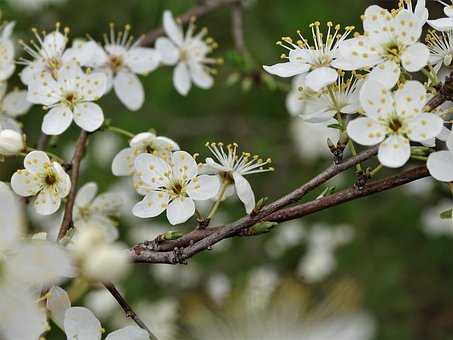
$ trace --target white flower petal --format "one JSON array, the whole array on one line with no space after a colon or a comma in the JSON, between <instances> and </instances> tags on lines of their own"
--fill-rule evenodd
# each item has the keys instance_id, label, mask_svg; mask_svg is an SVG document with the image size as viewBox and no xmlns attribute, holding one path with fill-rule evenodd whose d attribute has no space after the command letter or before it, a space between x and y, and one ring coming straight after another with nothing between
<instances>
[{"instance_id":1,"label":"white flower petal","mask_svg":"<svg viewBox=\"0 0 453 340\"><path fill-rule=\"evenodd\" d=\"M419 25L417 19L414 14L408 10L403 9L392 19L391 29L393 29L393 33L398 42L408 45L415 44L419 39L422 33L422 26Z\"/></svg>"},{"instance_id":2,"label":"white flower petal","mask_svg":"<svg viewBox=\"0 0 453 340\"><path fill-rule=\"evenodd\" d=\"M73 119L75 123L80 127L86 131L91 132L96 130L101 127L104 121L104 117L103 112L100 106L94 103L90 102L86 102L78 104L74 107Z\"/></svg>"},{"instance_id":3,"label":"white flower petal","mask_svg":"<svg viewBox=\"0 0 453 340\"><path fill-rule=\"evenodd\" d=\"M70 109L63 105L59 105L52 108L44 117L41 129L45 134L50 135L59 135L65 132L70 125L73 119L73 115Z\"/></svg>"},{"instance_id":4,"label":"white flower petal","mask_svg":"<svg viewBox=\"0 0 453 340\"><path fill-rule=\"evenodd\" d=\"M0 206L0 225L2 225L2 231L0 234L0 249L11 249L19 240L22 235L25 226L23 212L17 196L12 191L6 183L0 182L0 202L3 202Z\"/></svg>"},{"instance_id":5,"label":"white flower petal","mask_svg":"<svg viewBox=\"0 0 453 340\"><path fill-rule=\"evenodd\" d=\"M136 326L128 326L111 333L104 339L107 340L149 340L149 334L144 330Z\"/></svg>"},{"instance_id":6,"label":"white flower petal","mask_svg":"<svg viewBox=\"0 0 453 340\"><path fill-rule=\"evenodd\" d=\"M410 140L419 142L428 140L428 139L436 137L441 131L443 126L443 120L439 117L431 113L423 113L418 115L413 119L410 120L409 127L410 131L408 133Z\"/></svg>"},{"instance_id":7,"label":"white flower petal","mask_svg":"<svg viewBox=\"0 0 453 340\"><path fill-rule=\"evenodd\" d=\"M178 93L184 96L187 95L191 87L191 80L189 71L187 66L185 63L179 62L181 63L178 63L174 70L173 75L173 83Z\"/></svg>"},{"instance_id":8,"label":"white flower petal","mask_svg":"<svg viewBox=\"0 0 453 340\"><path fill-rule=\"evenodd\" d=\"M337 71L329 67L319 67L321 68L316 68L312 71L308 73L305 79L306 86L316 92L317 92L326 86L333 83L337 80L338 76Z\"/></svg>"},{"instance_id":9,"label":"white flower petal","mask_svg":"<svg viewBox=\"0 0 453 340\"><path fill-rule=\"evenodd\" d=\"M133 148L125 148L118 153L114 158L112 164L112 173L116 176L129 176L133 174L134 168L134 162L135 158L133 154Z\"/></svg>"},{"instance_id":10,"label":"white flower petal","mask_svg":"<svg viewBox=\"0 0 453 340\"><path fill-rule=\"evenodd\" d=\"M156 156L149 154L144 153L137 156L134 163L137 173L142 179L145 183L155 188L165 186L168 182L168 177L172 170L168 164L160 158Z\"/></svg>"},{"instance_id":11,"label":"white flower petal","mask_svg":"<svg viewBox=\"0 0 453 340\"><path fill-rule=\"evenodd\" d=\"M432 177L433 177L437 180L444 182L453 182L453 152L449 151L440 151L430 154L428 159L427 164L428 169Z\"/></svg>"},{"instance_id":12,"label":"white flower petal","mask_svg":"<svg viewBox=\"0 0 453 340\"><path fill-rule=\"evenodd\" d=\"M453 29L453 18L449 17L447 18L442 18L434 20L428 20L427 23L436 30L445 32L450 30Z\"/></svg>"},{"instance_id":13,"label":"white flower petal","mask_svg":"<svg viewBox=\"0 0 453 340\"><path fill-rule=\"evenodd\" d=\"M62 89L49 72L43 71L36 75L36 79L33 78L29 85L27 96L28 101L34 104L40 104L48 106L52 105L60 101L62 94Z\"/></svg>"},{"instance_id":14,"label":"white flower petal","mask_svg":"<svg viewBox=\"0 0 453 340\"><path fill-rule=\"evenodd\" d=\"M415 43L410 46L405 50L401 56L402 65L407 71L412 72L416 72L420 70L428 64L429 56L429 50L427 46L421 43Z\"/></svg>"},{"instance_id":15,"label":"white flower petal","mask_svg":"<svg viewBox=\"0 0 453 340\"><path fill-rule=\"evenodd\" d=\"M58 31L53 31L45 36L43 43L43 50L47 52L46 57L50 58L55 57L59 57L63 52L66 46L67 41L67 37L60 32Z\"/></svg>"},{"instance_id":16,"label":"white flower petal","mask_svg":"<svg viewBox=\"0 0 453 340\"><path fill-rule=\"evenodd\" d=\"M46 165L50 164L50 160L46 153L42 151L33 151L29 153L28 153L24 159L24 167L28 170L32 172L41 172L44 168Z\"/></svg>"},{"instance_id":17,"label":"white flower petal","mask_svg":"<svg viewBox=\"0 0 453 340\"><path fill-rule=\"evenodd\" d=\"M64 322L65 314L66 310L71 307L71 303L68 295L65 290L57 286L53 286L48 293L48 297L47 299L46 306L50 313L52 320L62 329L64 329Z\"/></svg>"},{"instance_id":18,"label":"white flower petal","mask_svg":"<svg viewBox=\"0 0 453 340\"><path fill-rule=\"evenodd\" d=\"M419 115L422 111L426 103L427 99L427 92L423 84L417 81L408 81L394 93L397 114L404 117Z\"/></svg>"},{"instance_id":19,"label":"white flower petal","mask_svg":"<svg viewBox=\"0 0 453 340\"><path fill-rule=\"evenodd\" d=\"M133 73L124 71L120 71L115 77L113 86L116 94L119 99L129 110L134 111L139 110L143 105L145 97L143 87L141 82L137 76Z\"/></svg>"},{"instance_id":20,"label":"white flower petal","mask_svg":"<svg viewBox=\"0 0 453 340\"><path fill-rule=\"evenodd\" d=\"M142 218L148 218L157 216L161 214L167 207L170 199L168 193L161 191L152 191L144 197L142 201L139 202L134 206L132 211L133 215Z\"/></svg>"},{"instance_id":21,"label":"white flower petal","mask_svg":"<svg viewBox=\"0 0 453 340\"><path fill-rule=\"evenodd\" d=\"M83 207L87 206L92 203L92 202L96 195L98 190L98 185L94 182L89 182L84 185L78 190L75 201L75 205L79 207Z\"/></svg>"},{"instance_id":22,"label":"white flower petal","mask_svg":"<svg viewBox=\"0 0 453 340\"><path fill-rule=\"evenodd\" d=\"M65 314L64 327L66 335L68 340L80 339L81 340L100 340L102 332L102 327L99 321L91 311L86 308L82 307L72 307L67 310Z\"/></svg>"},{"instance_id":23,"label":"white flower petal","mask_svg":"<svg viewBox=\"0 0 453 340\"><path fill-rule=\"evenodd\" d=\"M383 141L385 137L386 132L386 128L373 119L365 117L360 117L353 120L348 124L347 128L347 132L350 138L359 144L368 146L375 145Z\"/></svg>"},{"instance_id":24,"label":"white flower petal","mask_svg":"<svg viewBox=\"0 0 453 340\"><path fill-rule=\"evenodd\" d=\"M11 179L11 185L14 192L21 196L26 197L33 196L37 194L42 188L42 184L38 176L33 175L29 170L22 170L16 171L13 175Z\"/></svg>"},{"instance_id":25,"label":"white flower petal","mask_svg":"<svg viewBox=\"0 0 453 340\"><path fill-rule=\"evenodd\" d=\"M33 203L37 213L41 215L50 215L54 213L59 209L61 202L61 197L55 194L51 187L44 187L39 193L35 199Z\"/></svg>"},{"instance_id":26,"label":"white flower petal","mask_svg":"<svg viewBox=\"0 0 453 340\"><path fill-rule=\"evenodd\" d=\"M311 65L304 63L286 62L284 63L278 63L271 66L264 65L263 67L266 72L276 75L280 77L291 77L305 73L309 71Z\"/></svg>"},{"instance_id":27,"label":"white flower petal","mask_svg":"<svg viewBox=\"0 0 453 340\"><path fill-rule=\"evenodd\" d=\"M190 197L194 200L207 200L212 198L216 196L219 191L220 185L220 181L218 176L202 175L196 177L192 179L187 188L187 192Z\"/></svg>"},{"instance_id":28,"label":"white flower petal","mask_svg":"<svg viewBox=\"0 0 453 340\"><path fill-rule=\"evenodd\" d=\"M14 278L24 283L36 285L52 285L61 281L65 278L74 276L74 268L71 257L67 251L55 243L36 240L31 243L25 244L21 246L20 250L9 258L7 265L15 269L11 271Z\"/></svg>"},{"instance_id":29,"label":"white flower petal","mask_svg":"<svg viewBox=\"0 0 453 340\"><path fill-rule=\"evenodd\" d=\"M167 209L167 217L169 222L173 225L180 224L186 222L190 217L194 215L195 211L195 205L192 199L187 197L185 198L180 198L178 197L172 201L169 205Z\"/></svg>"},{"instance_id":30,"label":"white flower petal","mask_svg":"<svg viewBox=\"0 0 453 340\"><path fill-rule=\"evenodd\" d=\"M125 62L132 72L139 74L146 74L156 69L159 65L161 58L159 52L154 49L150 48L136 47L129 50L126 55Z\"/></svg>"},{"instance_id":31,"label":"white flower petal","mask_svg":"<svg viewBox=\"0 0 453 340\"><path fill-rule=\"evenodd\" d=\"M374 119L384 118L393 111L394 101L390 90L386 88L386 86L374 80L366 80L360 92L360 102L367 116Z\"/></svg>"},{"instance_id":32,"label":"white flower petal","mask_svg":"<svg viewBox=\"0 0 453 340\"><path fill-rule=\"evenodd\" d=\"M390 25L389 23L391 22L393 18L389 11L377 5L370 5L366 10L363 17L363 27L365 32L370 33L379 34L385 29L389 29Z\"/></svg>"},{"instance_id":33,"label":"white flower petal","mask_svg":"<svg viewBox=\"0 0 453 340\"><path fill-rule=\"evenodd\" d=\"M179 48L174 45L170 40L164 37L161 37L156 40L155 47L159 52L161 56L161 62L165 65L174 65L178 62L180 53Z\"/></svg>"},{"instance_id":34,"label":"white flower petal","mask_svg":"<svg viewBox=\"0 0 453 340\"><path fill-rule=\"evenodd\" d=\"M80 81L80 85L78 90L80 93L84 101L96 101L106 93L107 89L107 82L108 82L106 73L101 72L94 72L83 76L82 81Z\"/></svg>"},{"instance_id":35,"label":"white flower petal","mask_svg":"<svg viewBox=\"0 0 453 340\"><path fill-rule=\"evenodd\" d=\"M401 71L399 65L392 61L387 61L374 67L372 71L368 74L368 79L376 81L382 83L386 88L390 89L394 87L399 79Z\"/></svg>"},{"instance_id":36,"label":"white flower petal","mask_svg":"<svg viewBox=\"0 0 453 340\"><path fill-rule=\"evenodd\" d=\"M451 132L447 140L446 144L449 150L452 151L453 151L453 132Z\"/></svg>"},{"instance_id":37,"label":"white flower petal","mask_svg":"<svg viewBox=\"0 0 453 340\"><path fill-rule=\"evenodd\" d=\"M189 67L192 81L199 87L204 89L208 89L212 87L214 82L213 78L209 73L204 67L203 65L199 63L194 62L189 64Z\"/></svg>"},{"instance_id":38,"label":"white flower petal","mask_svg":"<svg viewBox=\"0 0 453 340\"><path fill-rule=\"evenodd\" d=\"M169 37L171 39L178 45L181 45L183 42L183 33L181 27L177 23L173 17L172 13L168 10L166 10L163 15L163 25L166 33Z\"/></svg>"},{"instance_id":39,"label":"white flower petal","mask_svg":"<svg viewBox=\"0 0 453 340\"><path fill-rule=\"evenodd\" d=\"M196 176L198 172L198 167L196 162L192 156L188 153L184 151L175 151L172 155L171 159L172 171L173 177L183 180L189 180Z\"/></svg>"},{"instance_id":40,"label":"white flower petal","mask_svg":"<svg viewBox=\"0 0 453 340\"><path fill-rule=\"evenodd\" d=\"M8 93L4 98L2 102L2 107L5 112L10 116L15 117L25 114L31 107L32 103L28 102L26 98L27 98L27 91L15 91Z\"/></svg>"},{"instance_id":41,"label":"white flower petal","mask_svg":"<svg viewBox=\"0 0 453 340\"><path fill-rule=\"evenodd\" d=\"M378 155L379 162L383 165L387 167L393 168L397 168L402 166L409 160L411 152L410 147L409 140L401 136L395 135L388 137L385 141L381 143L379 148Z\"/></svg>"},{"instance_id":42,"label":"white flower petal","mask_svg":"<svg viewBox=\"0 0 453 340\"><path fill-rule=\"evenodd\" d=\"M100 214L113 216L118 214L122 204L123 204L123 199L119 194L113 193L104 193L96 197L92 203L91 207L95 212Z\"/></svg>"},{"instance_id":43,"label":"white flower petal","mask_svg":"<svg viewBox=\"0 0 453 340\"><path fill-rule=\"evenodd\" d=\"M247 213L251 213L255 206L255 197L252 189L249 183L243 176L236 172L233 172L233 176L236 192L239 198L243 203L245 207Z\"/></svg>"}]
</instances>

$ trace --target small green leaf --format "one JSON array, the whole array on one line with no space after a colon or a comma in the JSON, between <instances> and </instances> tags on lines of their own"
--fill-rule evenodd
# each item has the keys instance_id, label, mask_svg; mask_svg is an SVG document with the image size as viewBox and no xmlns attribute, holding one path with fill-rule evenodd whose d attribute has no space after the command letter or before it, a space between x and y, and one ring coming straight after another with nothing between
<instances>
[{"instance_id":1,"label":"small green leaf","mask_svg":"<svg viewBox=\"0 0 453 340\"><path fill-rule=\"evenodd\" d=\"M340 124L336 123L328 125L329 128L333 128L335 129L342 130L342 126Z\"/></svg>"},{"instance_id":2,"label":"small green leaf","mask_svg":"<svg viewBox=\"0 0 453 340\"><path fill-rule=\"evenodd\" d=\"M441 213L440 215L441 219L452 219L453 217L453 208L451 209L450 209Z\"/></svg>"},{"instance_id":3,"label":"small green leaf","mask_svg":"<svg viewBox=\"0 0 453 340\"><path fill-rule=\"evenodd\" d=\"M336 188L334 186L330 187L332 186L327 186L316 199L319 199L330 195L334 192Z\"/></svg>"}]
</instances>

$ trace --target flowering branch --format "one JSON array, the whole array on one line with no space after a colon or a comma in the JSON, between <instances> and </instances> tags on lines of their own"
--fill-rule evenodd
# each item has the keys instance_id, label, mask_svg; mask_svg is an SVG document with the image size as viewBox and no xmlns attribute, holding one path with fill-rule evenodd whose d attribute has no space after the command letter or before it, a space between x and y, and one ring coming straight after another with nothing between
<instances>
[{"instance_id":1,"label":"flowering branch","mask_svg":"<svg viewBox=\"0 0 453 340\"><path fill-rule=\"evenodd\" d=\"M240 0L208 0L205 4L199 5L192 8L179 17L179 20L183 23L188 23L192 17L200 17L206 15L215 10L223 7L232 6L241 2ZM160 27L147 33L141 40L141 46L148 46L152 44L157 38L165 34L164 28Z\"/></svg>"},{"instance_id":2,"label":"flowering branch","mask_svg":"<svg viewBox=\"0 0 453 340\"><path fill-rule=\"evenodd\" d=\"M73 157L71 163L71 189L65 207L64 217L59 231L58 238L60 241L73 226L73 222L72 213L74 205L77 192L77 185L79 177L81 161L84 155L86 146L88 139L88 134L85 130L81 130L75 149Z\"/></svg>"}]
</instances>

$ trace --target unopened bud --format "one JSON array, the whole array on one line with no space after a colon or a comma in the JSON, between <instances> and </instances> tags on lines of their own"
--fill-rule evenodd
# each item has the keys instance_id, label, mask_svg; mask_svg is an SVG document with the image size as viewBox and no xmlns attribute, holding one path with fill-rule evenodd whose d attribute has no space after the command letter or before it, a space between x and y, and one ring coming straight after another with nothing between
<instances>
[{"instance_id":1,"label":"unopened bud","mask_svg":"<svg viewBox=\"0 0 453 340\"><path fill-rule=\"evenodd\" d=\"M25 147L24 139L21 134L13 130L6 129L1 131L0 132L0 154L5 156L9 156L17 154L21 152Z\"/></svg>"}]
</instances>

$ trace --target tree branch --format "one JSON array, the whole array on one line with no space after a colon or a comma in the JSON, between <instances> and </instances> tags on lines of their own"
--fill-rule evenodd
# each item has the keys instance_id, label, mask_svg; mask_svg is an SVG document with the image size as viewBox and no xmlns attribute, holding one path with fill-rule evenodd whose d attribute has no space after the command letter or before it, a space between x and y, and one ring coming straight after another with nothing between
<instances>
[{"instance_id":1,"label":"tree branch","mask_svg":"<svg viewBox=\"0 0 453 340\"><path fill-rule=\"evenodd\" d=\"M72 213L74 205L77 192L77 185L79 177L81 161L84 155L86 146L88 139L88 133L82 129L76 144L74 154L71 163L71 187L65 207L64 215L57 239L60 241L73 226L73 218Z\"/></svg>"},{"instance_id":2,"label":"tree branch","mask_svg":"<svg viewBox=\"0 0 453 340\"><path fill-rule=\"evenodd\" d=\"M104 287L108 290L122 308L128 318L131 318L138 326L147 331L149 335L151 340L157 340L157 338L135 312L126 300L116 288L112 283L104 283Z\"/></svg>"},{"instance_id":3,"label":"tree branch","mask_svg":"<svg viewBox=\"0 0 453 340\"><path fill-rule=\"evenodd\" d=\"M200 17L206 15L215 10L220 8L234 5L240 3L240 0L208 0L205 4L196 6L192 8L186 12L182 15L178 17L182 23L188 23L192 17ZM164 28L160 27L156 29L149 32L142 38L140 42L141 46L149 46L159 37L165 34Z\"/></svg>"},{"instance_id":4,"label":"tree branch","mask_svg":"<svg viewBox=\"0 0 453 340\"><path fill-rule=\"evenodd\" d=\"M147 255L142 255L149 249L143 244L136 245L130 252L133 259L137 262L179 263L205 249L210 247L222 239L227 238L236 234L242 230L252 226L257 223L263 220L268 216L277 211L296 202L306 194L324 183L338 174L376 155L379 146L374 146L367 150L338 164L333 164L324 171L297 189L272 203L264 207L258 211L254 211L250 214L232 223L221 228L217 228L212 232L183 249L176 248L172 251L160 252L151 251L151 257ZM197 231L191 232L200 234L203 232Z\"/></svg>"}]
</instances>

